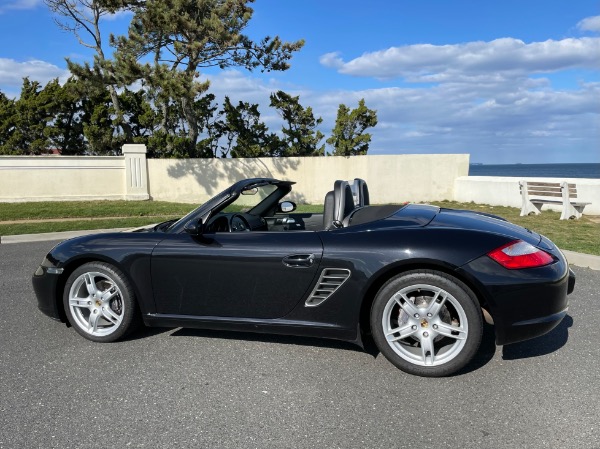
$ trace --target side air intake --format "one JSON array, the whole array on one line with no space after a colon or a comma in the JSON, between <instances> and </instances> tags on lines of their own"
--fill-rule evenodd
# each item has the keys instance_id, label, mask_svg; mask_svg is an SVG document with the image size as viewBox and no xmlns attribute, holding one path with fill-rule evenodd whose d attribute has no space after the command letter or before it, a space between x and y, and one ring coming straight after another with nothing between
<instances>
[{"instance_id":1,"label":"side air intake","mask_svg":"<svg viewBox=\"0 0 600 449\"><path fill-rule=\"evenodd\" d=\"M351 272L347 269L329 268L325 268L322 272L316 286L306 301L304 306L311 307L315 307L321 304L336 292L350 276Z\"/></svg>"}]
</instances>

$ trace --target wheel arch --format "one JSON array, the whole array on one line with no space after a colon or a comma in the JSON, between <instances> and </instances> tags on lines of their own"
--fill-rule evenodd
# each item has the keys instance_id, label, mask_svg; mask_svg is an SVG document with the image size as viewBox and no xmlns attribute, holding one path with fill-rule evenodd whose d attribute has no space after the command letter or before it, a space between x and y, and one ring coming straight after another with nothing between
<instances>
[{"instance_id":1,"label":"wheel arch","mask_svg":"<svg viewBox=\"0 0 600 449\"><path fill-rule=\"evenodd\" d=\"M133 280L126 269L118 261L100 254L87 254L83 256L70 259L67 263L63 266L64 270L61 274L56 285L55 298L57 310L60 316L61 321L70 327L70 324L66 316L66 312L63 301L64 289L68 279L73 272L78 268L87 263L97 262L110 264L119 270L127 279L133 288L136 298L139 298L140 294L137 285ZM140 301L136 300L136 306L141 313Z\"/></svg>"},{"instance_id":2,"label":"wheel arch","mask_svg":"<svg viewBox=\"0 0 600 449\"><path fill-rule=\"evenodd\" d=\"M441 272L457 280L466 286L473 294L477 300L481 309L488 311L485 293L481 289L473 280L466 276L455 267L437 260L423 259L425 260L411 261L407 263L402 263L389 266L377 273L363 294L359 315L359 324L360 330L363 335L367 335L371 333L370 324L370 317L372 305L378 292L386 282L396 276L410 271L419 270L429 270Z\"/></svg>"}]
</instances>

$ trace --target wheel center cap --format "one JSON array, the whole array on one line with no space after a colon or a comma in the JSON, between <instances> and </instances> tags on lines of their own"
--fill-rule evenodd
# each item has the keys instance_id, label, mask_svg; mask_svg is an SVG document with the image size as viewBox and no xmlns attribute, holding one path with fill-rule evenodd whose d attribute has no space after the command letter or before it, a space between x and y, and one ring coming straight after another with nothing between
<instances>
[{"instance_id":1,"label":"wheel center cap","mask_svg":"<svg viewBox=\"0 0 600 449\"><path fill-rule=\"evenodd\" d=\"M426 319L422 319L420 323L421 327L424 328L428 328L429 324L427 320Z\"/></svg>"},{"instance_id":2,"label":"wheel center cap","mask_svg":"<svg viewBox=\"0 0 600 449\"><path fill-rule=\"evenodd\" d=\"M100 307L101 306L101 302L100 300L96 300L95 302L96 306Z\"/></svg>"}]
</instances>

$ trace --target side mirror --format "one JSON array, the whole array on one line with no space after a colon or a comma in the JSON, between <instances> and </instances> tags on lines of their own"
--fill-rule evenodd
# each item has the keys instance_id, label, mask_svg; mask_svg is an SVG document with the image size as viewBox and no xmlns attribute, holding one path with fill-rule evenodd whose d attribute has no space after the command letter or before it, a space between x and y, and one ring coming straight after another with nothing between
<instances>
[{"instance_id":1,"label":"side mirror","mask_svg":"<svg viewBox=\"0 0 600 449\"><path fill-rule=\"evenodd\" d=\"M202 219L198 219L196 222L196 220L192 220L187 223L184 227L184 231L189 234L193 236L195 236L202 235L203 231L203 226Z\"/></svg>"},{"instance_id":2,"label":"side mirror","mask_svg":"<svg viewBox=\"0 0 600 449\"><path fill-rule=\"evenodd\" d=\"M297 207L295 203L290 201L286 201L279 203L279 204L277 208L277 212L282 213L290 213L297 209L295 208Z\"/></svg>"}]
</instances>

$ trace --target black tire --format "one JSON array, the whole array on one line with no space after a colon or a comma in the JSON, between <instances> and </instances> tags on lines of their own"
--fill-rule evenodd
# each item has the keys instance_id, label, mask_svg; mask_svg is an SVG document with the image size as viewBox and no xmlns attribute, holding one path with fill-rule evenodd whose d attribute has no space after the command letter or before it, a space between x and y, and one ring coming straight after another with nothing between
<instances>
[{"instance_id":1,"label":"black tire","mask_svg":"<svg viewBox=\"0 0 600 449\"><path fill-rule=\"evenodd\" d=\"M141 320L133 289L127 277L117 268L107 263L99 262L91 262L83 265L74 270L67 280L63 294L63 303L67 318L74 329L86 339L97 342L112 342L124 337L138 327Z\"/></svg>"},{"instance_id":2,"label":"black tire","mask_svg":"<svg viewBox=\"0 0 600 449\"><path fill-rule=\"evenodd\" d=\"M385 357L401 370L411 374L427 377L437 377L448 376L460 370L473 358L480 346L483 330L483 323L481 309L473 292L462 282L444 273L431 270L415 270L398 275L388 281L378 292L371 309L370 321L373 338L378 348Z\"/></svg>"}]
</instances>

